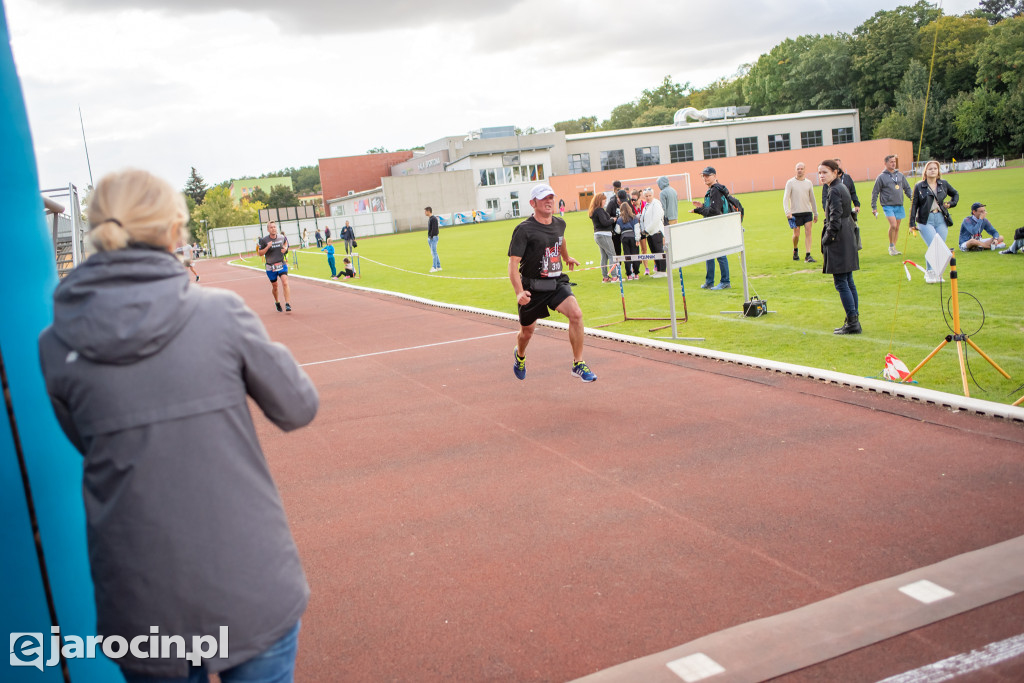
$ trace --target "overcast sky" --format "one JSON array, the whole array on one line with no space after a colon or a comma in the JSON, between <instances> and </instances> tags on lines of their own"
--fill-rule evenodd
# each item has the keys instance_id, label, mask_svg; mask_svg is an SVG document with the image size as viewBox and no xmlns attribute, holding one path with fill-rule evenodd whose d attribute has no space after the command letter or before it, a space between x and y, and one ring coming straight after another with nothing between
<instances>
[{"instance_id":1,"label":"overcast sky","mask_svg":"<svg viewBox=\"0 0 1024 683\"><path fill-rule=\"evenodd\" d=\"M81 107L93 177L127 166L145 167L181 187L194 165L209 183L316 163L319 158L362 154L372 147L407 148L488 126L548 127L557 121L592 115L604 120L615 106L635 99L644 88L656 88L665 76L701 87L751 61L786 38L803 34L849 32L880 9L892 9L893 3L869 0L856 3L819 0L686 3L668 0L625 12L623 3L604 0L584 3L561 0L506 0L502 3L455 0L287 0L150 0L141 10L139 0L0 0L5 7L15 61L26 101L43 188L90 184L79 119ZM977 0L954 0L941 3L947 15L976 9Z\"/></svg>"}]
</instances>

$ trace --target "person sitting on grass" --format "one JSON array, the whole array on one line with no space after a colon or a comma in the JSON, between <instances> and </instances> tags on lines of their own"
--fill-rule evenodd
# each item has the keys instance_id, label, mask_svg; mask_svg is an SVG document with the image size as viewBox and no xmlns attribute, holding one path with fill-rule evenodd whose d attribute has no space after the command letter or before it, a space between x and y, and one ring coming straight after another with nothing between
<instances>
[{"instance_id":1,"label":"person sitting on grass","mask_svg":"<svg viewBox=\"0 0 1024 683\"><path fill-rule=\"evenodd\" d=\"M336 270L335 251L331 238L326 238L326 245L320 250L327 253L327 262L331 272L331 279L337 279L338 275Z\"/></svg>"},{"instance_id":2,"label":"person sitting on grass","mask_svg":"<svg viewBox=\"0 0 1024 683\"><path fill-rule=\"evenodd\" d=\"M343 258L344 272L344 278L349 279L354 278L356 275L352 265L351 260L347 257Z\"/></svg>"},{"instance_id":3,"label":"person sitting on grass","mask_svg":"<svg viewBox=\"0 0 1024 683\"><path fill-rule=\"evenodd\" d=\"M1024 227L1021 227L1016 230L1014 235L1015 239L1008 248L999 252L1002 255L1011 254L1024 253Z\"/></svg>"},{"instance_id":4,"label":"person sitting on grass","mask_svg":"<svg viewBox=\"0 0 1024 683\"><path fill-rule=\"evenodd\" d=\"M1003 239L987 218L987 206L979 202L975 202L971 208L971 215L965 217L962 223L958 242L960 246L961 251L992 250L1005 246ZM986 239L981 236L983 232L987 233L992 236Z\"/></svg>"}]
</instances>

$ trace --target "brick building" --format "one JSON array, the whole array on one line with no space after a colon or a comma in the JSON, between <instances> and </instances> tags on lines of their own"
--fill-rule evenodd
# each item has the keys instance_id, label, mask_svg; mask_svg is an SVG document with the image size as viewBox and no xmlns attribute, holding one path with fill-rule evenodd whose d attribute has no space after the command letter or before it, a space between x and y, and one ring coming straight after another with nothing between
<instances>
[{"instance_id":1,"label":"brick building","mask_svg":"<svg viewBox=\"0 0 1024 683\"><path fill-rule=\"evenodd\" d=\"M318 159L323 201L326 203L332 200L347 196L351 193L358 193L380 187L382 177L391 176L391 167L412 158L414 152L408 151Z\"/></svg>"}]
</instances>

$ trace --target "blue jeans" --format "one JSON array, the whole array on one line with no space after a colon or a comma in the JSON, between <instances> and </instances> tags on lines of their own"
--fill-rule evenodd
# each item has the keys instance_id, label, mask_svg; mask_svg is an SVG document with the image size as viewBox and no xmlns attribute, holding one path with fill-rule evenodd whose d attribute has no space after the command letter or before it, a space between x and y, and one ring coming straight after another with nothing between
<instances>
[{"instance_id":1,"label":"blue jeans","mask_svg":"<svg viewBox=\"0 0 1024 683\"><path fill-rule=\"evenodd\" d=\"M349 239L345 239L345 248L346 254L352 254L353 250L353 241L355 240Z\"/></svg>"},{"instance_id":2,"label":"blue jeans","mask_svg":"<svg viewBox=\"0 0 1024 683\"><path fill-rule=\"evenodd\" d=\"M721 273L721 278L720 282L723 284L731 284L729 272L729 266L727 256L723 256L716 259L710 259L706 261L706 283L709 287L714 284L715 274L715 262L717 259Z\"/></svg>"},{"instance_id":3,"label":"blue jeans","mask_svg":"<svg viewBox=\"0 0 1024 683\"><path fill-rule=\"evenodd\" d=\"M300 621L281 638L261 653L249 660L219 673L221 683L289 683L293 681ZM200 667L192 667L187 677L163 677L134 673L121 669L127 683L208 683L209 679L206 670Z\"/></svg>"},{"instance_id":4,"label":"blue jeans","mask_svg":"<svg viewBox=\"0 0 1024 683\"><path fill-rule=\"evenodd\" d=\"M336 264L335 257L328 255L327 262L330 268L332 274L331 277L333 278L337 276L336 268Z\"/></svg>"},{"instance_id":5,"label":"blue jeans","mask_svg":"<svg viewBox=\"0 0 1024 683\"><path fill-rule=\"evenodd\" d=\"M433 264L433 268L441 269L441 266L438 255L437 250L437 245L439 236L432 237L428 237L428 242L432 254Z\"/></svg>"},{"instance_id":6,"label":"blue jeans","mask_svg":"<svg viewBox=\"0 0 1024 683\"><path fill-rule=\"evenodd\" d=\"M941 213L930 213L927 224L918 223L917 227L925 243L926 250L929 248L935 235L938 234L944 244L947 238L948 228ZM927 269L934 269L932 264L928 263L926 258Z\"/></svg>"},{"instance_id":7,"label":"blue jeans","mask_svg":"<svg viewBox=\"0 0 1024 683\"><path fill-rule=\"evenodd\" d=\"M852 272L842 273L833 274L835 288L839 294L843 306L847 316L854 315L858 315L859 305L859 300Z\"/></svg>"}]
</instances>

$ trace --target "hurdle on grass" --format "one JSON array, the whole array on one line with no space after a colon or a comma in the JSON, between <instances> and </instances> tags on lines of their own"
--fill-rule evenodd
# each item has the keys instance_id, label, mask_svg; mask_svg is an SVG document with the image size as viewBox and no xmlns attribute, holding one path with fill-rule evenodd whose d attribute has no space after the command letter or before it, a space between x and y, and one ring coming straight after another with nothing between
<instances>
[{"instance_id":1,"label":"hurdle on grass","mask_svg":"<svg viewBox=\"0 0 1024 683\"><path fill-rule=\"evenodd\" d=\"M621 255L613 257L613 262L618 265L618 281L623 313L623 318L622 320L595 326L601 328L630 321L660 321L669 320L669 318L659 317L630 317L627 312L622 264L631 262L654 261L665 257L664 253L656 254L643 254Z\"/></svg>"}]
</instances>

